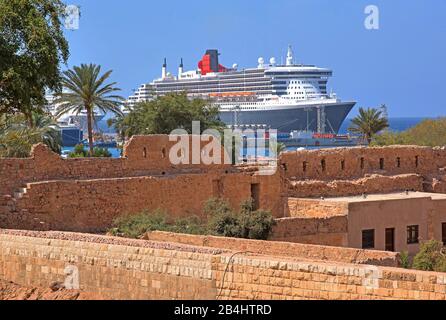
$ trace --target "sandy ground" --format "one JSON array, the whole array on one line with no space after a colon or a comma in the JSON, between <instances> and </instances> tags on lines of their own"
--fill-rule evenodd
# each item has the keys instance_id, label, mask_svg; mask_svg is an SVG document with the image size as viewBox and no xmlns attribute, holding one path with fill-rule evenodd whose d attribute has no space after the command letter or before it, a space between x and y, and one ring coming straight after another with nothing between
<instances>
[{"instance_id":1,"label":"sandy ground","mask_svg":"<svg viewBox=\"0 0 446 320\"><path fill-rule=\"evenodd\" d=\"M85 293L77 291L60 288L56 284L51 288L27 287L18 285L14 283L0 280L0 300L100 300L101 298L97 295Z\"/></svg>"}]
</instances>

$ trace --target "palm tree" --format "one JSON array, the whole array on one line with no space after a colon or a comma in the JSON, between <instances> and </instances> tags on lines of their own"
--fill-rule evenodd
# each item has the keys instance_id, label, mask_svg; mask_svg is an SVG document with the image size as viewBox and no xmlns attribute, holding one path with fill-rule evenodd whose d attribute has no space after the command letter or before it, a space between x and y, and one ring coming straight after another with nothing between
<instances>
[{"instance_id":1,"label":"palm tree","mask_svg":"<svg viewBox=\"0 0 446 320\"><path fill-rule=\"evenodd\" d=\"M61 134L55 122L49 115L32 112L28 115L18 115L10 117L2 116L0 118L0 157L16 157L20 158L29 156L32 146L38 143L44 143L53 151L57 153L61 153Z\"/></svg>"},{"instance_id":2,"label":"palm tree","mask_svg":"<svg viewBox=\"0 0 446 320\"><path fill-rule=\"evenodd\" d=\"M389 127L388 119L387 116L383 115L383 111L373 108L363 109L365 108L359 108L359 115L352 120L352 125L348 130L353 133L361 134L364 138L370 144L374 135Z\"/></svg>"},{"instance_id":3,"label":"palm tree","mask_svg":"<svg viewBox=\"0 0 446 320\"><path fill-rule=\"evenodd\" d=\"M122 115L122 111L120 110L120 106L124 100L124 98L113 93L122 90L115 87L116 82L104 84L111 74L112 70L108 71L100 76L101 67L93 64L82 64L80 67L76 66L71 70L65 71L62 78L63 92L58 94L55 103L59 105L57 115L58 116L71 111L78 114L85 110L87 115L88 135L90 155L93 156L93 133L94 109L97 108L104 113L111 112L118 115Z\"/></svg>"}]
</instances>

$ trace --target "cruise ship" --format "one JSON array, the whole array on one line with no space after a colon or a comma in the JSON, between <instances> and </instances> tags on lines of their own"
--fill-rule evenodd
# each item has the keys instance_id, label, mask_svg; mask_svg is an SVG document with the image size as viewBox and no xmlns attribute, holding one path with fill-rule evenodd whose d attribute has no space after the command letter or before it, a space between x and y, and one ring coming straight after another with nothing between
<instances>
[{"instance_id":1,"label":"cruise ship","mask_svg":"<svg viewBox=\"0 0 446 320\"><path fill-rule=\"evenodd\" d=\"M219 63L219 55L218 50L208 50L198 65L198 70L184 71L182 58L177 77L168 72L166 58L163 65L161 77L147 84L143 84L127 101L126 108L128 110L138 103L152 100L156 97L172 93L186 92L190 98L203 98L209 100L211 104L219 107L221 120L229 126L246 127L264 127L277 130L282 133L289 133L295 131L300 131L337 134L343 122L357 102L351 101L342 101L332 92L327 91L328 80L333 74L332 70L315 66L295 63L292 47L289 45L285 63L278 64L273 56L267 64L264 58L259 57L257 67L253 68L241 69L235 64L230 68L225 67Z\"/></svg>"}]
</instances>

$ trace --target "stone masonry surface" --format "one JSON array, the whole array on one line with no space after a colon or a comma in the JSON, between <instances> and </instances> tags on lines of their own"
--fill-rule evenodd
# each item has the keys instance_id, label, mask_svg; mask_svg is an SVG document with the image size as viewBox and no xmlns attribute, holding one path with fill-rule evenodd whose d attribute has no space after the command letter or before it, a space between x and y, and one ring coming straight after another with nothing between
<instances>
[{"instance_id":1,"label":"stone masonry surface","mask_svg":"<svg viewBox=\"0 0 446 320\"><path fill-rule=\"evenodd\" d=\"M0 235L0 279L11 281L22 286L48 287L49 283L64 281L64 269L68 266L76 267L79 273L80 292L89 292L108 299L323 299L341 300L346 299L434 299L444 300L446 296L446 275L440 273L412 271L397 268L302 259L272 255L257 255L249 253L201 251L205 249L179 251L178 243L176 249L159 249L128 245L110 244L103 238L91 238L87 235L59 234L65 240L51 239L54 235L33 233L9 231L2 231ZM106 243L96 243L100 239ZM78 238L90 239L89 242Z\"/></svg>"}]
</instances>

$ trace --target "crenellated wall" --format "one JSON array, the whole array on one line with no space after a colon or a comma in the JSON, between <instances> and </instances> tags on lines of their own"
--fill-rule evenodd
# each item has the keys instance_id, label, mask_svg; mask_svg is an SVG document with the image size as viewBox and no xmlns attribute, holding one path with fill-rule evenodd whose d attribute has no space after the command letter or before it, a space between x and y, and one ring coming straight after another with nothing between
<instances>
[{"instance_id":1,"label":"crenellated wall","mask_svg":"<svg viewBox=\"0 0 446 320\"><path fill-rule=\"evenodd\" d=\"M170 150L177 143L169 140L169 135L152 135L150 136L134 136L124 147L124 157L115 159L111 158L93 158L63 159L58 155L52 152L43 144L37 145L33 148L31 158L20 159L6 158L0 158L0 195L11 194L19 188L24 187L25 183L54 180L80 180L158 175L182 173L201 173L211 171L236 171L230 164L225 164L224 160L225 154L224 149L221 150L221 164L207 165L200 160L197 164L192 164L192 136L182 138L189 140L189 150L184 150L185 155L189 154L188 164L173 165L169 159ZM201 142L201 147L205 146L208 142Z\"/></svg>"},{"instance_id":2,"label":"crenellated wall","mask_svg":"<svg viewBox=\"0 0 446 320\"><path fill-rule=\"evenodd\" d=\"M329 149L288 152L281 155L281 163L285 171L286 178L294 180L349 180L366 176L367 174L390 175L415 174L423 175L436 174L440 168L446 167L446 149L442 148L419 147L415 146L393 146L389 147L365 148L367 147Z\"/></svg>"},{"instance_id":3,"label":"crenellated wall","mask_svg":"<svg viewBox=\"0 0 446 320\"><path fill-rule=\"evenodd\" d=\"M243 201L255 197L260 208L271 210L276 218L291 216L300 209L290 209L286 198L314 198L390 192L407 190L445 192L446 149L437 148L411 147L361 148L344 148L308 151L287 152L281 155L277 171L270 175L263 175L253 167L219 164L207 165L201 160L195 164L191 163L193 150L192 141L195 136L178 136L189 143L188 151L175 148L177 141L170 141L168 136L135 136L125 146L123 159L64 159L48 150L43 144L35 146L32 157L27 159L0 159L0 227L46 230L64 230L86 232L105 231L117 216L147 209L152 210L160 208L170 212L173 218L194 215L203 216L202 208L205 201L212 197L224 197L236 208ZM189 163L173 165L169 156L172 152L189 154ZM224 163L225 153L222 147L220 157ZM202 149L209 142L201 142Z\"/></svg>"}]
</instances>

